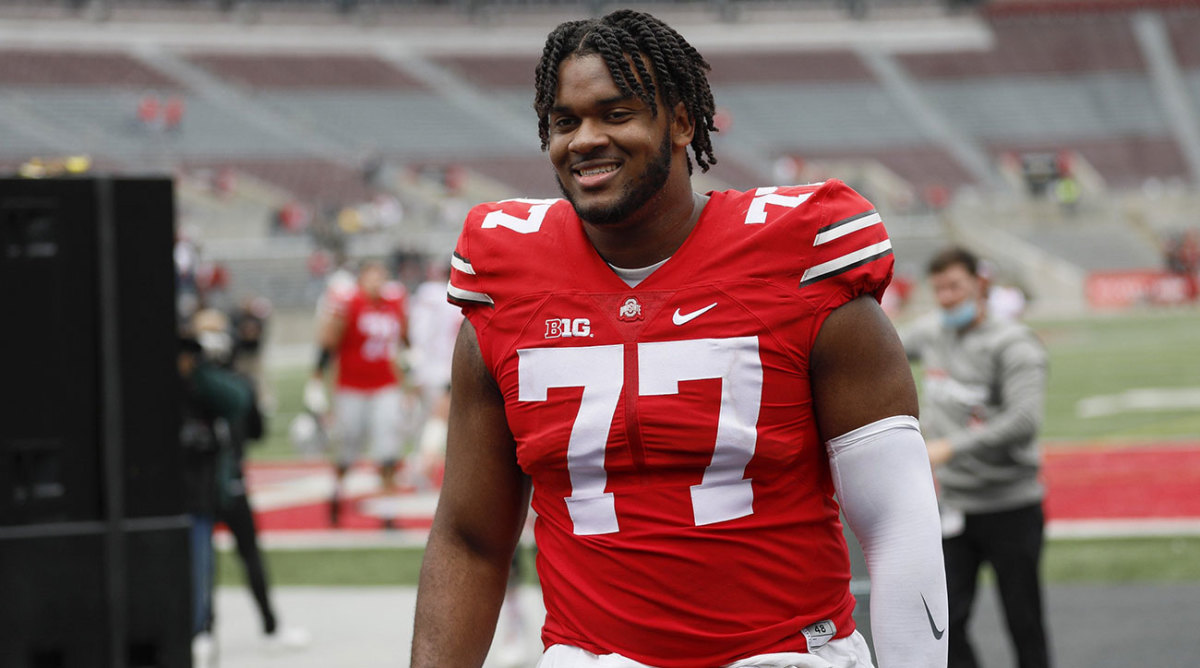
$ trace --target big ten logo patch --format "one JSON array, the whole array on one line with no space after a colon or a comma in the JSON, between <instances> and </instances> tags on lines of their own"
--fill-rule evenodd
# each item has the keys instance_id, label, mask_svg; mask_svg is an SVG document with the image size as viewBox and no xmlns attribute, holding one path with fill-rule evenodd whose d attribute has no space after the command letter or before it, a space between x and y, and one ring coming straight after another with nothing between
<instances>
[{"instance_id":1,"label":"big ten logo patch","mask_svg":"<svg viewBox=\"0 0 1200 668\"><path fill-rule=\"evenodd\" d=\"M574 319L566 318L558 319L546 319L546 328L545 339L562 338L566 338L591 337L590 320L586 318L578 318Z\"/></svg>"}]
</instances>

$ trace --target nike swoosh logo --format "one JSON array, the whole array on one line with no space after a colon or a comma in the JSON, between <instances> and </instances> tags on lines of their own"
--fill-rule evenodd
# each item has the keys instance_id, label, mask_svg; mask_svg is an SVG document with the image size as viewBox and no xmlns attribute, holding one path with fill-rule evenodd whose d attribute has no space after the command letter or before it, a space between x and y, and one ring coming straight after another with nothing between
<instances>
[{"instance_id":1,"label":"nike swoosh logo","mask_svg":"<svg viewBox=\"0 0 1200 668\"><path fill-rule=\"evenodd\" d=\"M715 302L696 311L694 311L683 315L677 307L672 317L672 321L677 327L685 324L714 308L719 304Z\"/></svg>"},{"instance_id":2,"label":"nike swoosh logo","mask_svg":"<svg viewBox=\"0 0 1200 668\"><path fill-rule=\"evenodd\" d=\"M921 597L926 613L935 640L940 640L944 634L944 629L939 630L937 627L927 603L924 598L923 593Z\"/></svg>"}]
</instances>

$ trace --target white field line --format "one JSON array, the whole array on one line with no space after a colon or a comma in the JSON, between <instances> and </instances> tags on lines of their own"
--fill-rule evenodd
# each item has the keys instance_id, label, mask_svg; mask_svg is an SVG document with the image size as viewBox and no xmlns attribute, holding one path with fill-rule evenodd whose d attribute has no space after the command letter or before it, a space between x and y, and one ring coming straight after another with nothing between
<instances>
[{"instance_id":1,"label":"white field line","mask_svg":"<svg viewBox=\"0 0 1200 668\"><path fill-rule=\"evenodd\" d=\"M1169 519L1125 519L1103 520L1059 520L1048 522L1047 534L1050 539L1127 538L1163 537L1174 536L1200 536L1200 518L1173 518Z\"/></svg>"},{"instance_id":2,"label":"white field line","mask_svg":"<svg viewBox=\"0 0 1200 668\"><path fill-rule=\"evenodd\" d=\"M1187 387L1183 388L1144 388L1132 389L1116 394L1087 397L1078 401L1076 405L1076 414L1082 418L1099 417L1129 412L1150 412L1200 409L1200 387Z\"/></svg>"},{"instance_id":3,"label":"white field line","mask_svg":"<svg viewBox=\"0 0 1200 668\"><path fill-rule=\"evenodd\" d=\"M334 488L334 476L332 470L318 471L281 481L274 481L258 484L251 494L251 504L257 511L267 511L310 503L328 501ZM345 478L343 496L356 496L375 493L382 487L378 475L371 471L354 469L348 472Z\"/></svg>"}]
</instances>

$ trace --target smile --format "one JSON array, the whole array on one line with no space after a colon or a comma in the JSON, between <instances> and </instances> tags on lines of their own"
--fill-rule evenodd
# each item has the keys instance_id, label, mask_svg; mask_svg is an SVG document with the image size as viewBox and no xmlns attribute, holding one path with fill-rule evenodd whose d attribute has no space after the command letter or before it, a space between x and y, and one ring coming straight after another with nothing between
<instances>
[{"instance_id":1,"label":"smile","mask_svg":"<svg viewBox=\"0 0 1200 668\"><path fill-rule=\"evenodd\" d=\"M622 164L609 162L600 164L585 164L585 166L572 168L576 182L580 187L586 190L601 188L621 169Z\"/></svg>"},{"instance_id":2,"label":"smile","mask_svg":"<svg viewBox=\"0 0 1200 668\"><path fill-rule=\"evenodd\" d=\"M578 170L577 173L582 176L594 176L611 172L616 171L617 167L616 165L607 165L609 166L598 167Z\"/></svg>"}]
</instances>

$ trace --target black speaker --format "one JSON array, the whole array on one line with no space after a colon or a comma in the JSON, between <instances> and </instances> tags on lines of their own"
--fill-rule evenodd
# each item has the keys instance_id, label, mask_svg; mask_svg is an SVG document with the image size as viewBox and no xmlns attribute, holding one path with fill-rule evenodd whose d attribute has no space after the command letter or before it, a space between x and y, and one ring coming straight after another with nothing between
<instances>
[{"instance_id":1,"label":"black speaker","mask_svg":"<svg viewBox=\"0 0 1200 668\"><path fill-rule=\"evenodd\" d=\"M175 308L173 184L168 178L86 178L36 180L0 178L0 374L7 390L0 401L0 666L20 668L122 667L169 668L190 666L190 619L189 522L183 511Z\"/></svg>"},{"instance_id":2,"label":"black speaker","mask_svg":"<svg viewBox=\"0 0 1200 668\"><path fill-rule=\"evenodd\" d=\"M0 540L0 589L6 603L0 606L0 666L7 668L185 668L191 665L191 584L188 576L189 532L184 517L150 522L142 519L120 533L126 560L121 574L128 587L115 597L108 582L106 536L101 532L78 532L61 535L29 535L19 540ZM112 641L110 623L114 601L126 622L122 640ZM115 663L111 656L114 649L121 655Z\"/></svg>"},{"instance_id":3,"label":"black speaker","mask_svg":"<svg viewBox=\"0 0 1200 668\"><path fill-rule=\"evenodd\" d=\"M173 254L174 206L171 181L160 179L0 179L0 319L0 375L11 390L0 411L0 526L47 522L96 520L104 516L107 482L104 478L105 435L111 427L105 413L105 401L117 405L122 434L122 480L117 481L125 516L144 517L177 514L182 511L178 434ZM102 272L111 268L111 297L104 300ZM108 326L116 344L104 350L102 331ZM109 239L101 238L101 221L111 221Z\"/></svg>"}]
</instances>

